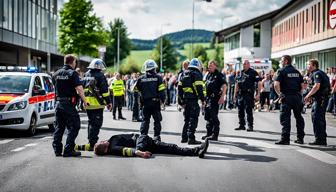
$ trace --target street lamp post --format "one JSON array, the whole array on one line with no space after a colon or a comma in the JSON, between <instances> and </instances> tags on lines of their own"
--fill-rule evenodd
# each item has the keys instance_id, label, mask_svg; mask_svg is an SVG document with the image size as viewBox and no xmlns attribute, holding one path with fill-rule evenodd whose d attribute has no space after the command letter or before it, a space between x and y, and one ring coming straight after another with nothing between
<instances>
[{"instance_id":1,"label":"street lamp post","mask_svg":"<svg viewBox=\"0 0 336 192\"><path fill-rule=\"evenodd\" d=\"M191 56L193 59L193 37L194 39L193 35L194 36L193 32L194 34L194 17L195 13L194 15L195 9L195 0L193 0L192 11L192 25L191 40ZM209 3L213 0L202 0L200 1L205 1Z\"/></svg>"}]
</instances>

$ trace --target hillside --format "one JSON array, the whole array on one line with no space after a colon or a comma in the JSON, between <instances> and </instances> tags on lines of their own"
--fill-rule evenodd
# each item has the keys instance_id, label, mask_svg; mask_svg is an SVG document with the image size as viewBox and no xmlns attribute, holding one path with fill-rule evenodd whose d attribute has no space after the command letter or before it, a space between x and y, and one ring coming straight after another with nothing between
<instances>
[{"instance_id":1,"label":"hillside","mask_svg":"<svg viewBox=\"0 0 336 192\"><path fill-rule=\"evenodd\" d=\"M179 48L183 48L183 46L187 43L191 43L192 39L191 34L192 36L192 30L189 29L187 30L171 33L163 35L169 38L174 46L174 47ZM213 33L214 32L205 30L195 29L193 35L193 42L198 43L210 43L213 37ZM152 40L150 40L132 39L133 49L136 50L152 50L154 47L157 41L160 37Z\"/></svg>"}]
</instances>

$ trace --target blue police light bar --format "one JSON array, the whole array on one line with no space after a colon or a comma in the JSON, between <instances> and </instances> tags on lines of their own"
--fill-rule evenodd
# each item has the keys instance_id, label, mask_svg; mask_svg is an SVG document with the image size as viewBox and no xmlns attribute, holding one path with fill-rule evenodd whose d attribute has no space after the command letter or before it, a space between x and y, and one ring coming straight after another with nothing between
<instances>
[{"instance_id":1,"label":"blue police light bar","mask_svg":"<svg viewBox=\"0 0 336 192\"><path fill-rule=\"evenodd\" d=\"M28 66L26 72L33 73L37 73L39 71L37 67L32 66Z\"/></svg>"}]
</instances>

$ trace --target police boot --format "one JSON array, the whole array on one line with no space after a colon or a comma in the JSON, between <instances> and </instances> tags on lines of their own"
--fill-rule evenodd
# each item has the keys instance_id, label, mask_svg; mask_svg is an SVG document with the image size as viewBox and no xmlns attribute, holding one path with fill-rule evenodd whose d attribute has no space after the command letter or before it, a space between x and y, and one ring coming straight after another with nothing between
<instances>
[{"instance_id":1,"label":"police boot","mask_svg":"<svg viewBox=\"0 0 336 192\"><path fill-rule=\"evenodd\" d=\"M116 120L116 116L114 114L113 116L113 120Z\"/></svg>"},{"instance_id":2,"label":"police boot","mask_svg":"<svg viewBox=\"0 0 336 192\"><path fill-rule=\"evenodd\" d=\"M214 134L210 135L212 136L207 137L208 140L218 141L218 136Z\"/></svg>"},{"instance_id":3,"label":"police boot","mask_svg":"<svg viewBox=\"0 0 336 192\"><path fill-rule=\"evenodd\" d=\"M70 150L72 151L68 151L63 153L63 157L76 157L81 156L81 152L76 151L74 150Z\"/></svg>"},{"instance_id":4,"label":"police boot","mask_svg":"<svg viewBox=\"0 0 336 192\"><path fill-rule=\"evenodd\" d=\"M276 142L275 143L275 144L280 145L289 145L290 144L289 140L282 139Z\"/></svg>"},{"instance_id":5,"label":"police boot","mask_svg":"<svg viewBox=\"0 0 336 192\"><path fill-rule=\"evenodd\" d=\"M243 130L247 129L243 126L238 126L240 127L233 129L236 130Z\"/></svg>"},{"instance_id":6,"label":"police boot","mask_svg":"<svg viewBox=\"0 0 336 192\"><path fill-rule=\"evenodd\" d=\"M299 144L304 144L304 140L300 138L298 138L298 139L293 142Z\"/></svg>"},{"instance_id":7,"label":"police boot","mask_svg":"<svg viewBox=\"0 0 336 192\"><path fill-rule=\"evenodd\" d=\"M118 119L125 120L127 119L122 116L121 116L119 117L118 118Z\"/></svg>"},{"instance_id":8,"label":"police boot","mask_svg":"<svg viewBox=\"0 0 336 192\"><path fill-rule=\"evenodd\" d=\"M316 140L313 142L309 143L309 145L317 145L326 146L327 144L327 142L326 141Z\"/></svg>"},{"instance_id":9,"label":"police boot","mask_svg":"<svg viewBox=\"0 0 336 192\"><path fill-rule=\"evenodd\" d=\"M198 149L198 154L199 158L204 158L204 156L207 151L209 144L209 140L210 139L206 138L204 143L201 143L203 144L199 147L197 147Z\"/></svg>"},{"instance_id":10,"label":"police boot","mask_svg":"<svg viewBox=\"0 0 336 192\"><path fill-rule=\"evenodd\" d=\"M203 143L200 141L195 140L197 139L189 139L188 142L189 145L198 145Z\"/></svg>"},{"instance_id":11,"label":"police boot","mask_svg":"<svg viewBox=\"0 0 336 192\"><path fill-rule=\"evenodd\" d=\"M251 126L249 126L247 130L247 132L253 132L253 127Z\"/></svg>"},{"instance_id":12,"label":"police boot","mask_svg":"<svg viewBox=\"0 0 336 192\"><path fill-rule=\"evenodd\" d=\"M160 141L161 143L161 137L159 136L154 136L153 140L156 141Z\"/></svg>"}]
</instances>

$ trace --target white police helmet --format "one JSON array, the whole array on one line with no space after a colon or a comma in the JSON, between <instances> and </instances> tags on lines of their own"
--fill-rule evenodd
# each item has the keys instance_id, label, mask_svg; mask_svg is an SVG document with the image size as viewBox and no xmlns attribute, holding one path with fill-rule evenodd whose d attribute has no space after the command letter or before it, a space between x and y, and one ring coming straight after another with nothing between
<instances>
[{"instance_id":1,"label":"white police helmet","mask_svg":"<svg viewBox=\"0 0 336 192\"><path fill-rule=\"evenodd\" d=\"M101 59L93 59L87 68L90 69L94 69L105 70L106 68L106 66L103 60Z\"/></svg>"},{"instance_id":2,"label":"white police helmet","mask_svg":"<svg viewBox=\"0 0 336 192\"><path fill-rule=\"evenodd\" d=\"M158 67L155 61L151 59L147 60L146 60L143 65L142 68L141 72L144 73L153 69L156 69Z\"/></svg>"},{"instance_id":3,"label":"white police helmet","mask_svg":"<svg viewBox=\"0 0 336 192\"><path fill-rule=\"evenodd\" d=\"M190 62L188 66L188 70L190 68L194 68L199 70L200 72L202 69L202 65L201 61L198 60L200 59L194 58L190 61Z\"/></svg>"}]
</instances>

